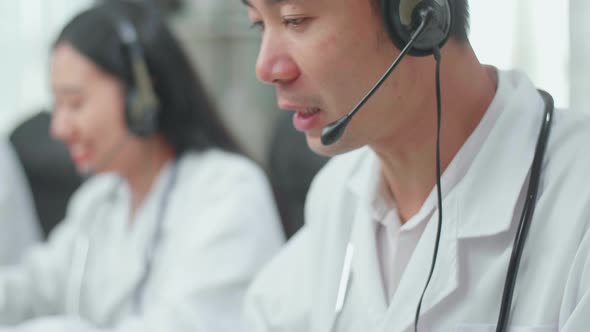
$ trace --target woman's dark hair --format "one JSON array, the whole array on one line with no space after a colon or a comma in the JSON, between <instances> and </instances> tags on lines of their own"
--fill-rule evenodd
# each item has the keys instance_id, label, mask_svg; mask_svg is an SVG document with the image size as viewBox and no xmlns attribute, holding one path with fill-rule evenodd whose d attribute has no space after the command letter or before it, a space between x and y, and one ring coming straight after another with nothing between
<instances>
[{"instance_id":1,"label":"woman's dark hair","mask_svg":"<svg viewBox=\"0 0 590 332\"><path fill-rule=\"evenodd\" d=\"M162 17L152 8L141 4L124 1L117 1L102 4L80 13L65 26L54 43L54 47L62 43L69 44L103 70L117 78L129 89L134 83L128 51L119 34L117 19L123 19L132 23L137 31L139 42L160 104L158 116L158 132L162 134L178 155L190 150L201 150L211 147L215 147L239 153L238 146L222 123L215 108L183 50Z\"/></svg>"}]
</instances>

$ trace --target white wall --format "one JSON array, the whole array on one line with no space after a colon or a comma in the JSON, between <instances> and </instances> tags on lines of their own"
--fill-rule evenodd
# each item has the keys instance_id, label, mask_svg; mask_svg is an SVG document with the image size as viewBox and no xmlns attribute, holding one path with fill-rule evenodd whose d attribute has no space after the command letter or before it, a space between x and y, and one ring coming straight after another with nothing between
<instances>
[{"instance_id":1,"label":"white wall","mask_svg":"<svg viewBox=\"0 0 590 332\"><path fill-rule=\"evenodd\" d=\"M550 0L471 0L471 41L482 62L494 64L503 69L516 67L527 72L538 86L551 92L555 97L558 106L573 106L590 112L590 106L585 92L590 88L590 69L586 63L590 56L590 42L587 37L590 26L584 19L590 12L590 6L587 0L554 1ZM257 35L247 29L248 24L244 8L239 0L187 0L188 10L174 20L174 27L180 35L230 126L256 160L264 164L267 144L272 130L272 125L277 113L272 88L263 86L255 80L254 63L258 46ZM2 0L0 4L0 47L2 51L0 66L0 134L4 133L29 113L51 104L47 77L48 67L49 44L63 24L75 13L92 2L91 0ZM570 46L570 35L578 41Z\"/></svg>"},{"instance_id":2,"label":"white wall","mask_svg":"<svg viewBox=\"0 0 590 332\"><path fill-rule=\"evenodd\" d=\"M496 0L492 1L478 0L471 0L471 32L470 36L471 42L481 62L495 65L502 69L516 68L525 71L537 86L550 92L555 98L556 106L567 108L570 104L570 83L569 2L562 0ZM574 1L587 2L587 0L570 0ZM589 12L585 11L585 18Z\"/></svg>"},{"instance_id":3,"label":"white wall","mask_svg":"<svg viewBox=\"0 0 590 332\"><path fill-rule=\"evenodd\" d=\"M32 112L48 107L51 103L48 80L48 61L50 43L64 23L75 13L92 2L88 0L5 0L0 2L0 49L2 50L0 62L0 134L4 134L22 119Z\"/></svg>"},{"instance_id":4,"label":"white wall","mask_svg":"<svg viewBox=\"0 0 590 332\"><path fill-rule=\"evenodd\" d=\"M569 22L571 42L570 73L570 90L571 94L570 99L570 104L572 108L590 112L590 37L590 25L589 21L590 13L590 1L586 0L570 0L570 22Z\"/></svg>"}]
</instances>

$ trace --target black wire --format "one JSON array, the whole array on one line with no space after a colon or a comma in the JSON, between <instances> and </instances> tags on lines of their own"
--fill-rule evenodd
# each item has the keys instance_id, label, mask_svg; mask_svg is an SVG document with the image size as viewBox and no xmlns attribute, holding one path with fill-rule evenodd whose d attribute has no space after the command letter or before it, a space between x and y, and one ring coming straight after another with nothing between
<instances>
[{"instance_id":1,"label":"black wire","mask_svg":"<svg viewBox=\"0 0 590 332\"><path fill-rule=\"evenodd\" d=\"M436 263L441 235L443 213L441 183L441 169L440 146L441 116L442 110L441 101L440 70L441 55L438 46L433 51L434 57L436 61L436 87L437 109L436 160L436 176L437 190L438 212L438 222L436 238L432 262L428 278L422 293L416 310L414 324L414 331L418 332L418 324L422 303L427 289L433 275Z\"/></svg>"},{"instance_id":2,"label":"black wire","mask_svg":"<svg viewBox=\"0 0 590 332\"><path fill-rule=\"evenodd\" d=\"M533 160L527 194L520 221L516 234L510 261L505 282L496 332L501 332L506 330L508 323L513 294L519 266L526 239L534 211L542 167L542 162L550 131L554 105L552 97L544 91L539 91L545 101L545 112L542 126L537 143Z\"/></svg>"}]
</instances>

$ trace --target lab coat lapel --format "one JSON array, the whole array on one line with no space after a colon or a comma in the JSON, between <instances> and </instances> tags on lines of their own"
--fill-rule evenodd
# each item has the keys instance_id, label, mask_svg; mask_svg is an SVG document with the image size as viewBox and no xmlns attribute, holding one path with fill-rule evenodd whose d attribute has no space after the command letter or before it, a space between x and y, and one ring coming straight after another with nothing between
<instances>
[{"instance_id":1,"label":"lab coat lapel","mask_svg":"<svg viewBox=\"0 0 590 332\"><path fill-rule=\"evenodd\" d=\"M332 232L326 234L326 242L332 245L326 246L325 251L321 254L327 257L326 262L322 269L320 284L322 285L321 290L327 292L323 295L318 297L314 311L317 317L323 317L327 318L314 320L310 331L330 331L334 330L334 326L338 326L348 319L356 319L357 317L348 317L346 312L349 308L350 304L355 305L354 300L352 298L354 293L352 289L358 281L354 275L354 270L350 268L349 280L344 300L345 305L341 313L335 313L336 304L339 294L339 290L343 272L346 253L349 241L352 245L351 233L352 235L354 224L354 220L350 223L343 224ZM346 202L341 210L337 210L336 214L329 218L339 223L350 216L354 216L358 214L358 200L354 196L347 193L345 198ZM356 315L365 317L366 313L364 311L355 311ZM352 254L354 261L356 253Z\"/></svg>"},{"instance_id":2,"label":"lab coat lapel","mask_svg":"<svg viewBox=\"0 0 590 332\"><path fill-rule=\"evenodd\" d=\"M524 81L515 87L514 97L506 107L465 177L461 184L460 196L459 200L462 213L458 233L459 238L471 238L497 235L509 230L515 215L520 215L521 211L518 207L519 199L525 187L532 163L537 139L541 126L543 107L543 102L538 92L530 82ZM506 137L510 137L510 145L505 145Z\"/></svg>"},{"instance_id":3,"label":"lab coat lapel","mask_svg":"<svg viewBox=\"0 0 590 332\"><path fill-rule=\"evenodd\" d=\"M107 267L112 269L112 280L109 289L104 292L102 299L96 299L96 313L98 321L105 322L112 322L115 313L124 309L124 305L129 305L133 306L135 298L137 286L146 271L145 258L135 250L128 250L120 255L116 262L113 262Z\"/></svg>"},{"instance_id":4,"label":"lab coat lapel","mask_svg":"<svg viewBox=\"0 0 590 332\"><path fill-rule=\"evenodd\" d=\"M155 250L154 235L158 226L158 218L160 211L163 192L172 174L169 163L160 173L141 207L136 213L133 224L129 225L128 220L129 212L128 208L130 197L126 187L121 185L116 193L117 207L112 206L109 223L113 225L109 230L97 223L97 231L102 240L97 242L104 246L109 246L111 253L105 255L105 249L94 245L89 254L104 266L98 266L108 276L104 283L104 290L92 291L93 297L89 301L89 310L95 321L111 323L115 322L117 318L132 314L141 299L140 291L144 291L145 281L149 282L148 269L148 256L150 250ZM163 213L169 213L174 209L166 209Z\"/></svg>"},{"instance_id":5,"label":"lab coat lapel","mask_svg":"<svg viewBox=\"0 0 590 332\"><path fill-rule=\"evenodd\" d=\"M352 277L351 286L361 294L363 306L374 321L380 320L387 307L378 256L376 241L376 231L371 206L378 182L373 175L380 169L378 156L372 151L367 149L364 158L350 178L348 185L351 200L356 202L350 240L354 248L354 256L352 262Z\"/></svg>"},{"instance_id":6,"label":"lab coat lapel","mask_svg":"<svg viewBox=\"0 0 590 332\"><path fill-rule=\"evenodd\" d=\"M372 321L377 322L382 319L387 307L378 258L376 243L375 224L371 217L369 206L363 201L358 204L352 231L351 243L354 245L354 256L352 262L352 277L351 286L358 290L362 298L362 306L366 311Z\"/></svg>"},{"instance_id":7,"label":"lab coat lapel","mask_svg":"<svg viewBox=\"0 0 590 332\"><path fill-rule=\"evenodd\" d=\"M128 228L125 217L116 221L122 224L122 238L118 242L120 251L105 268L109 269L110 277L108 284L108 288L101 296L96 314L100 317L100 321L112 322L115 314L119 315L126 310L134 310L139 298L139 286L142 282L147 272L147 256L152 244L152 239L155 229L159 195L159 180L155 191L150 194L133 222L132 228ZM100 248L98 250L94 255L101 255ZM129 212L125 212L122 216L127 216Z\"/></svg>"},{"instance_id":8,"label":"lab coat lapel","mask_svg":"<svg viewBox=\"0 0 590 332\"><path fill-rule=\"evenodd\" d=\"M376 329L377 322L381 320L386 308L384 294L376 252L374 227L367 199L370 188L367 184L371 174L368 170L372 169L378 161L375 156L370 150L366 149L359 163L354 168L347 184L347 190L341 207L336 214L329 218L339 225L336 232L330 232L328 241L338 246L336 252L327 252L329 268L326 269L326 277L322 282L329 291L326 299L320 299L319 310L328 310L324 316L317 316L330 318L318 320L312 329L314 331L325 331L342 329L351 331L351 326L360 326L369 331ZM339 314L334 313L341 279L347 246L349 241L354 250L350 272L350 277L344 301L343 311ZM341 223L348 220L346 224Z\"/></svg>"},{"instance_id":9,"label":"lab coat lapel","mask_svg":"<svg viewBox=\"0 0 590 332\"><path fill-rule=\"evenodd\" d=\"M434 247L438 216L436 212L431 218L414 254L421 256L412 258L403 276L396 294L388 308L379 265L376 243L375 223L372 217L370 200L362 198L371 197L375 187L370 178L371 170L378 169L378 159L369 150L364 161L353 175L349 184L351 196L355 209L350 242L354 245L354 255L352 263L352 273L347 303L355 306L355 312L347 311L347 304L339 321L343 324L348 318L357 321L369 318L362 323L374 325L366 327L370 330L392 326L403 327L398 331L402 331L412 325L416 306L428 275ZM443 229L436 269L422 307L422 314L426 313L453 293L458 286L457 241L455 222L449 222ZM449 195L444 204L445 219L454 221L458 218L455 195Z\"/></svg>"},{"instance_id":10,"label":"lab coat lapel","mask_svg":"<svg viewBox=\"0 0 590 332\"><path fill-rule=\"evenodd\" d=\"M377 256L375 252L374 230L373 223L367 208L357 198L352 196L346 209L354 218L351 227L346 235L345 239L349 240L354 250L348 284L346 288L343 311L335 315L334 310L338 296L338 290L342 277L343 264L346 250L346 244L342 243L337 260L340 264L337 269L332 270L338 273L330 273L330 280L324 281L332 291L330 292L328 304L321 307L329 310L325 317L331 317L327 320L321 320L321 327L312 331L356 331L362 329L375 332L385 313L386 307L379 266L377 264Z\"/></svg>"},{"instance_id":11,"label":"lab coat lapel","mask_svg":"<svg viewBox=\"0 0 590 332\"><path fill-rule=\"evenodd\" d=\"M401 279L396 292L387 311L387 316L383 322L383 327L389 331L407 331L414 323L415 312L430 271L438 223L438 211L430 219L424 232ZM453 195L449 195L443 203L443 225L435 269L422 303L421 316L425 316L434 308L454 293L458 289L459 267L457 256L456 220L457 216L456 200Z\"/></svg>"}]
</instances>

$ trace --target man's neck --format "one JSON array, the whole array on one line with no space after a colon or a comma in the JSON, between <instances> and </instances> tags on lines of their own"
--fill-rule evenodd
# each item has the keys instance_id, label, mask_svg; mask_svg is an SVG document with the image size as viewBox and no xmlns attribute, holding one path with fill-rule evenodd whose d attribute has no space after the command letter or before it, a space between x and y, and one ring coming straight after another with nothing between
<instances>
[{"instance_id":1,"label":"man's neck","mask_svg":"<svg viewBox=\"0 0 590 332\"><path fill-rule=\"evenodd\" d=\"M404 223L418 212L436 184L436 96L433 84L432 93L426 92L419 116L415 118L413 123L405 127L403 132L396 133L395 137L389 138L371 145L380 158L384 178L391 193L395 200L401 222ZM440 152L441 172L445 171L452 160L479 123L495 95L496 86L495 69L481 66L469 48L469 52L453 54L452 50L447 54L443 53L441 69L442 109Z\"/></svg>"}]
</instances>

